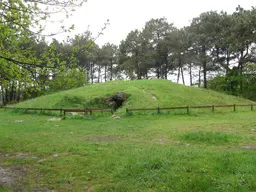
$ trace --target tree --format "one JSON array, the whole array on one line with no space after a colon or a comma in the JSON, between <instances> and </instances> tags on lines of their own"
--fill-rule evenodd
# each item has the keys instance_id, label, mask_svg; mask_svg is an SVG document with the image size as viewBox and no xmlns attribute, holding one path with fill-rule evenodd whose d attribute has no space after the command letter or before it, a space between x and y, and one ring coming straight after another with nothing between
<instances>
[{"instance_id":1,"label":"tree","mask_svg":"<svg viewBox=\"0 0 256 192\"><path fill-rule=\"evenodd\" d=\"M104 63L104 69L105 73L104 74L105 82L106 82L108 78L107 72L109 71L110 75L109 80L112 81L113 79L113 65L117 63L117 58L118 52L117 48L118 49L116 45L108 43L107 43L101 47L102 51Z\"/></svg>"},{"instance_id":2,"label":"tree","mask_svg":"<svg viewBox=\"0 0 256 192\"><path fill-rule=\"evenodd\" d=\"M83 68L79 67L77 68L65 69L64 71L60 71L57 76L53 79L49 81L48 86L49 84L49 88L48 93L50 92L54 92L62 90L66 90L68 89L75 88L83 86L87 84L87 75L84 70Z\"/></svg>"},{"instance_id":3,"label":"tree","mask_svg":"<svg viewBox=\"0 0 256 192\"><path fill-rule=\"evenodd\" d=\"M137 79L141 79L142 75L140 70L141 54L142 56L141 48L142 44L141 33L139 30L134 30L136 31L131 31L127 36L125 41L122 41L119 48L120 50L120 57L119 62L121 69L125 71L125 73L130 79L134 79L135 78L134 73L137 75Z\"/></svg>"},{"instance_id":4,"label":"tree","mask_svg":"<svg viewBox=\"0 0 256 192\"><path fill-rule=\"evenodd\" d=\"M244 68L247 62L254 61L255 63L255 56L251 54L254 46L255 48L255 38L256 24L255 20L256 16L256 12L255 8L252 8L252 10L245 10L239 6L238 6L236 10L237 11L232 14L233 27L231 29L232 46L232 50L236 56L236 59L238 59L238 64L239 74L242 78ZM240 84L240 91L243 91L243 83L241 79Z\"/></svg>"},{"instance_id":5,"label":"tree","mask_svg":"<svg viewBox=\"0 0 256 192\"><path fill-rule=\"evenodd\" d=\"M166 19L167 18L161 18L159 19L152 19L146 23L144 28L143 31L143 36L145 41L149 44L149 48L147 50L151 55L151 57L154 61L155 62L154 66L157 77L158 78L167 78L168 73L169 69L169 59L168 61L169 55L169 49L168 42L167 38L171 31L175 29L173 25L174 24L169 24Z\"/></svg>"},{"instance_id":6,"label":"tree","mask_svg":"<svg viewBox=\"0 0 256 192\"><path fill-rule=\"evenodd\" d=\"M194 18L191 24L190 28L190 32L194 34L194 38L193 47L194 51L200 56L198 58L200 62L200 66L202 67L203 71L203 76L204 88L207 88L207 73L213 65L213 62L211 57L210 57L213 45L215 41L215 33L219 31L217 29L215 24L218 24L218 14L217 12L209 11L211 12L207 12L200 14L200 16L196 18Z\"/></svg>"},{"instance_id":7,"label":"tree","mask_svg":"<svg viewBox=\"0 0 256 192\"><path fill-rule=\"evenodd\" d=\"M59 0L55 1L49 0L38 0L40 1L28 0L24 1L20 0L15 1L11 0L1 1L0 7L1 11L0 24L0 84L2 95L5 95L4 104L13 100L19 100L22 93L23 98L27 98L27 91L31 90L29 95L37 96L40 91L39 90L44 87L43 85L48 77L49 77L50 69L56 68L56 65L60 65L57 54L55 58L52 58L55 50L46 48L48 46L44 45L44 36L50 36L55 34L43 34L43 28L44 30L43 22L49 20L50 17L56 14L60 14L65 13L67 17L77 7L81 6L84 1L78 0ZM67 32L73 27L67 28L60 26L60 32ZM38 43L41 43L41 48L39 49ZM40 80L41 88L38 87ZM43 49L43 53L38 50ZM20 93L22 89L24 92Z\"/></svg>"},{"instance_id":8,"label":"tree","mask_svg":"<svg viewBox=\"0 0 256 192\"><path fill-rule=\"evenodd\" d=\"M56 14L61 14L65 13L67 18L75 9L75 8L80 6L86 1L82 0L59 0L55 1L51 0L28 0L24 1L20 0L15 1L11 0L5 0L0 5L1 12L0 27L1 34L0 39L6 42L1 41L1 47L5 44L14 45L13 47L18 47L18 46L14 46L20 42L20 41L24 41L32 37L37 39L48 35L55 35L53 34L42 34L44 27L41 21L46 21L52 16ZM0 58L11 61L15 64L26 65L35 65L40 66L43 64L39 63L31 62L31 58L22 57L24 54L15 49L11 51L0 49ZM58 32L68 31L74 27L71 27L67 29L63 26L60 26L61 30Z\"/></svg>"}]
</instances>

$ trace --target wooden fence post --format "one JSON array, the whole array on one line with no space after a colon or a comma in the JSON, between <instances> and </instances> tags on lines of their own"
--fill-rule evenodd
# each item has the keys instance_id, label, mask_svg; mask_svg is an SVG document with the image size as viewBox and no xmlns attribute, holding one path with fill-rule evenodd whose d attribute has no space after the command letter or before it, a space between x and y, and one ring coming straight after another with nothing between
<instances>
[{"instance_id":1,"label":"wooden fence post","mask_svg":"<svg viewBox=\"0 0 256 192\"><path fill-rule=\"evenodd\" d=\"M160 114L160 108L158 106L157 111L157 113Z\"/></svg>"},{"instance_id":2,"label":"wooden fence post","mask_svg":"<svg viewBox=\"0 0 256 192\"><path fill-rule=\"evenodd\" d=\"M129 112L129 109L127 107L126 109L126 113L128 116Z\"/></svg>"},{"instance_id":3,"label":"wooden fence post","mask_svg":"<svg viewBox=\"0 0 256 192\"><path fill-rule=\"evenodd\" d=\"M251 111L253 111L253 104L251 104Z\"/></svg>"},{"instance_id":4,"label":"wooden fence post","mask_svg":"<svg viewBox=\"0 0 256 192\"><path fill-rule=\"evenodd\" d=\"M187 106L187 114L189 114L189 106Z\"/></svg>"},{"instance_id":5,"label":"wooden fence post","mask_svg":"<svg viewBox=\"0 0 256 192\"><path fill-rule=\"evenodd\" d=\"M92 116L92 109L90 107L90 116Z\"/></svg>"},{"instance_id":6,"label":"wooden fence post","mask_svg":"<svg viewBox=\"0 0 256 192\"><path fill-rule=\"evenodd\" d=\"M233 106L234 109L234 113L236 110L236 104L234 104L234 108Z\"/></svg>"},{"instance_id":7,"label":"wooden fence post","mask_svg":"<svg viewBox=\"0 0 256 192\"><path fill-rule=\"evenodd\" d=\"M64 117L66 117L66 111L64 109Z\"/></svg>"},{"instance_id":8,"label":"wooden fence post","mask_svg":"<svg viewBox=\"0 0 256 192\"><path fill-rule=\"evenodd\" d=\"M60 115L64 114L63 113L63 109L61 107L60 111Z\"/></svg>"},{"instance_id":9,"label":"wooden fence post","mask_svg":"<svg viewBox=\"0 0 256 192\"><path fill-rule=\"evenodd\" d=\"M216 106L212 105L212 112L214 112L215 107Z\"/></svg>"}]
</instances>

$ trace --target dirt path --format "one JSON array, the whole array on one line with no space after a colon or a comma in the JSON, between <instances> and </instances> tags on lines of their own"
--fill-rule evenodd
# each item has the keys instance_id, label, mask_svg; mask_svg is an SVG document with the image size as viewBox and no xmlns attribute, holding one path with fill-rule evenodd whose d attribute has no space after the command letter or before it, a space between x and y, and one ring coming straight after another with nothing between
<instances>
[{"instance_id":1,"label":"dirt path","mask_svg":"<svg viewBox=\"0 0 256 192\"><path fill-rule=\"evenodd\" d=\"M22 166L18 165L7 166L3 166L4 162L6 162L7 161L9 157L8 155L0 154L0 186L6 187L10 189L15 192L18 191L22 192L24 189L25 184L24 181L26 177L26 168Z\"/></svg>"},{"instance_id":2,"label":"dirt path","mask_svg":"<svg viewBox=\"0 0 256 192\"><path fill-rule=\"evenodd\" d=\"M0 166L0 186L5 186L10 187L14 184L14 180L11 175L9 170L4 168Z\"/></svg>"}]
</instances>

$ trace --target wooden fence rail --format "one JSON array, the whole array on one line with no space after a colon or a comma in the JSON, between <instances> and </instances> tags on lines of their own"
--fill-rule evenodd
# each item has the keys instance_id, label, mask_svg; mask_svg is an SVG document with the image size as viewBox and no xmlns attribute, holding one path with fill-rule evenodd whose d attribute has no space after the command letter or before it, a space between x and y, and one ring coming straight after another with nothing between
<instances>
[{"instance_id":1,"label":"wooden fence rail","mask_svg":"<svg viewBox=\"0 0 256 192\"><path fill-rule=\"evenodd\" d=\"M213 113L215 110L215 108L233 108L233 111L236 111L236 108L239 107L250 107L250 108L252 112L255 105L256 107L256 104L235 104L231 105L216 105L198 106L190 106L178 107L174 107L154 108L128 108L126 109L126 113L129 114L130 112L137 111L157 111L157 113L160 113L160 111L167 110L173 110L186 109L186 110L188 114L190 113L190 109L204 109L211 108Z\"/></svg>"},{"instance_id":2,"label":"wooden fence rail","mask_svg":"<svg viewBox=\"0 0 256 192\"><path fill-rule=\"evenodd\" d=\"M89 113L91 115L95 112L101 112L101 113L105 112L109 112L113 113L113 110L111 109L107 109L93 108L75 109L56 108L22 108L6 107L2 107L6 110L10 109L11 110L15 110L32 111L38 111L42 112L47 111L60 111L60 115L62 115L66 116L67 113L84 113L84 115L87 115Z\"/></svg>"},{"instance_id":3,"label":"wooden fence rail","mask_svg":"<svg viewBox=\"0 0 256 192\"><path fill-rule=\"evenodd\" d=\"M167 107L159 108L161 107L153 108L126 108L126 113L129 114L130 112L137 111L155 111L158 113L160 113L160 111L167 110L176 110L185 109L188 115L190 113L190 109L208 109L206 108L212 109L212 112L216 111L215 110L215 108L233 108L233 111L236 111L237 107L250 107L251 111L253 111L256 104L234 104L232 105L215 105L197 106L193 106L173 107ZM77 109L57 108L23 108L5 107L1 107L4 108L6 110L10 109L15 110L34 111L38 111L42 112L47 111L59 111L60 113L60 115L62 115L66 116L67 113L84 113L84 115L87 115L88 113L91 115L96 112L104 113L105 112L109 112L113 114L113 110L112 109L92 108L87 108L81 109L75 108Z\"/></svg>"}]
</instances>

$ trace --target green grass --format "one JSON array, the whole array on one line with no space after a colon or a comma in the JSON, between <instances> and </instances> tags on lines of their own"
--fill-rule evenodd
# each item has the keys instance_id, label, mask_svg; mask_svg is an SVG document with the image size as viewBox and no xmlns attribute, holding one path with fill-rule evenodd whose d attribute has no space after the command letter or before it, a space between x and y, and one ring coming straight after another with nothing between
<instances>
[{"instance_id":1,"label":"green grass","mask_svg":"<svg viewBox=\"0 0 256 192\"><path fill-rule=\"evenodd\" d=\"M58 191L102 191L106 192L135 191L207 191L211 192L220 191L226 192L233 191L256 191L256 131L255 112L242 112L223 114L213 114L209 113L196 115L176 116L170 114L154 115L138 115L123 117L119 119L114 119L110 117L104 117L92 119L69 119L53 122L47 120L51 117L39 115L9 113L0 110L0 166L13 171L13 175L17 178L22 175L22 182L18 186L22 186L15 191L32 191L36 189L43 191L51 190ZM7 191L8 187L1 185L0 190ZM15 120L23 120L23 123L16 123Z\"/></svg>"},{"instance_id":2,"label":"green grass","mask_svg":"<svg viewBox=\"0 0 256 192\"><path fill-rule=\"evenodd\" d=\"M209 90L202 89L185 86L165 80L138 80L136 81L114 81L101 84L90 85L83 87L53 94L26 101L16 105L16 107L37 107L60 108L79 107L77 108L90 107L98 107L95 103L96 98L108 97L118 92L122 91L126 93L130 96L124 106L124 108L135 108L158 107L169 107L193 105L233 104L237 104L241 103L246 104L252 102L247 100L223 94ZM153 99L154 96L157 100ZM124 109L120 110L124 112Z\"/></svg>"},{"instance_id":3,"label":"green grass","mask_svg":"<svg viewBox=\"0 0 256 192\"><path fill-rule=\"evenodd\" d=\"M199 131L195 131L197 132L193 132L185 133L185 134L181 136L181 140L192 142L203 142L211 144L216 144L220 143L221 144L225 143L234 142L240 139L239 138L237 135L232 134L228 134L220 132L211 132Z\"/></svg>"}]
</instances>

